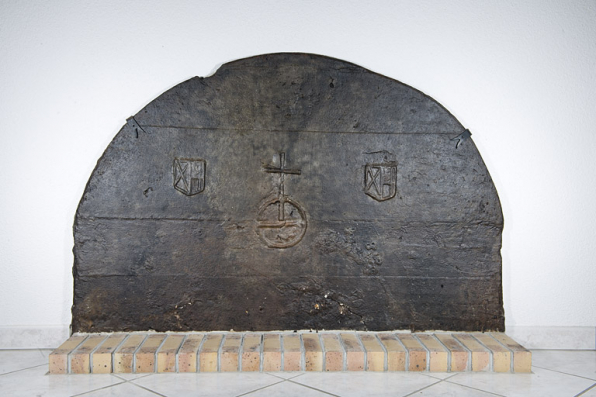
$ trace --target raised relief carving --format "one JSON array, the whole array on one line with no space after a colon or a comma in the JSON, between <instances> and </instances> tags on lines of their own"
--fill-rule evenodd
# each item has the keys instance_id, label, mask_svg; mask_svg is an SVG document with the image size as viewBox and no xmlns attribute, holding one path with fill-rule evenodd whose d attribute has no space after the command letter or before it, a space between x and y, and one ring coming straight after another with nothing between
<instances>
[{"instance_id":1,"label":"raised relief carving","mask_svg":"<svg viewBox=\"0 0 596 397\"><path fill-rule=\"evenodd\" d=\"M274 173L279 174L278 195L267 200L260 206L257 218L258 226L257 230L259 235L268 247L273 248L288 248L293 246L301 241L306 231L307 225L307 219L305 211L299 203L289 196L285 194L285 174L301 175L301 169L291 169L285 168L285 152L278 153L279 165L266 165L263 170L268 173Z\"/></svg>"},{"instance_id":2,"label":"raised relief carving","mask_svg":"<svg viewBox=\"0 0 596 397\"><path fill-rule=\"evenodd\" d=\"M205 172L206 164L205 160L199 159L193 159L175 158L173 165L173 185L175 189L188 196L191 196L202 192L205 187Z\"/></svg>"},{"instance_id":3,"label":"raised relief carving","mask_svg":"<svg viewBox=\"0 0 596 397\"><path fill-rule=\"evenodd\" d=\"M395 154L386 150L377 150L363 153L365 162L364 171L364 192L370 197L380 202L391 199L396 196L397 190L397 163L395 159Z\"/></svg>"}]
</instances>

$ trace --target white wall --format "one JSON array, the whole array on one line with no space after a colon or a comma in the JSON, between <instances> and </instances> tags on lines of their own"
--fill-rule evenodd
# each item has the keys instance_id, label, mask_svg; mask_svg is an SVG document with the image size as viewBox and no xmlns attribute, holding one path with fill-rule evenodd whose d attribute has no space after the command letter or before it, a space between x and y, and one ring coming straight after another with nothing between
<instances>
[{"instance_id":1,"label":"white wall","mask_svg":"<svg viewBox=\"0 0 596 397\"><path fill-rule=\"evenodd\" d=\"M549 332L578 332L585 346L593 348L596 325L595 195L596 117L596 2L592 1L310 1L5 1L0 4L0 347L22 346L22 334L32 335L30 344L53 346L66 336L72 298L72 223L77 205L95 163L125 120L165 90L195 75L208 76L223 62L269 52L311 52L347 60L420 89L444 105L470 130L496 184L504 210L503 265L506 326L527 340L542 327Z\"/></svg>"}]
</instances>

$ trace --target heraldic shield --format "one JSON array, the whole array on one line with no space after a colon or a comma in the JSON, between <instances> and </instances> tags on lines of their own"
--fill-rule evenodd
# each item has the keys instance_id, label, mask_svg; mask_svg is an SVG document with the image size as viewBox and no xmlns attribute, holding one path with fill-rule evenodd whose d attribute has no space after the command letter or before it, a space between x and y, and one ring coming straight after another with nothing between
<instances>
[{"instance_id":1,"label":"heraldic shield","mask_svg":"<svg viewBox=\"0 0 596 397\"><path fill-rule=\"evenodd\" d=\"M188 196L191 196L203 192L205 185L205 161L201 159L181 159L175 158L173 166L173 173L174 177L173 186L177 190Z\"/></svg>"},{"instance_id":2,"label":"heraldic shield","mask_svg":"<svg viewBox=\"0 0 596 397\"><path fill-rule=\"evenodd\" d=\"M366 164L365 169L365 193L377 201L384 201L393 198L396 194L397 170L397 166L395 162L390 163L376 164Z\"/></svg>"}]
</instances>

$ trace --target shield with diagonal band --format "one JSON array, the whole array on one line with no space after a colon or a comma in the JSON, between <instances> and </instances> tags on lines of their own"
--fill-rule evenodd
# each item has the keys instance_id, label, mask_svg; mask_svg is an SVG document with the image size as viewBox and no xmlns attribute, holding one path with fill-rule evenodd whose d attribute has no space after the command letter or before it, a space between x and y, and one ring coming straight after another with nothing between
<instances>
[{"instance_id":1,"label":"shield with diagonal band","mask_svg":"<svg viewBox=\"0 0 596 397\"><path fill-rule=\"evenodd\" d=\"M397 170L397 166L395 162L390 163L376 164L366 164L365 169L365 193L371 197L378 201L384 201L393 198L396 194Z\"/></svg>"},{"instance_id":2,"label":"shield with diagonal band","mask_svg":"<svg viewBox=\"0 0 596 397\"><path fill-rule=\"evenodd\" d=\"M174 177L173 186L177 190L188 196L191 196L199 193L203 191L205 186L205 161L201 159L181 159L175 158L173 166L173 173Z\"/></svg>"}]
</instances>

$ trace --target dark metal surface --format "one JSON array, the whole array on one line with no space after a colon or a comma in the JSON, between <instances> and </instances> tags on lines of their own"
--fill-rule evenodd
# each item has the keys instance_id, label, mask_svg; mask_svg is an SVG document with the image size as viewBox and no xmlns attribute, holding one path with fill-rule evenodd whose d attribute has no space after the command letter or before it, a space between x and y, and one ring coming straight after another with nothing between
<instances>
[{"instance_id":1,"label":"dark metal surface","mask_svg":"<svg viewBox=\"0 0 596 397\"><path fill-rule=\"evenodd\" d=\"M103 154L87 185L75 219L73 331L175 330L388 329L504 330L500 253L503 219L495 186L467 130L435 100L408 86L344 61L308 54L270 54L227 63L209 78L193 78L165 92L128 121Z\"/></svg>"}]
</instances>

